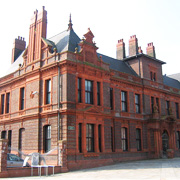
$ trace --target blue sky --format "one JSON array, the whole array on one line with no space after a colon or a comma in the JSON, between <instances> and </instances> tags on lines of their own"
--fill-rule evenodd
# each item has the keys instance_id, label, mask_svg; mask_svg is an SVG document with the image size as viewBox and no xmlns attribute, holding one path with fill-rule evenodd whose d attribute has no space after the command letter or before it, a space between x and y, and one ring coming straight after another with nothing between
<instances>
[{"instance_id":1,"label":"blue sky","mask_svg":"<svg viewBox=\"0 0 180 180\"><path fill-rule=\"evenodd\" d=\"M72 15L72 21L74 30L81 39L89 27L95 36L94 40L99 48L98 52L114 58L116 57L116 44L119 39L124 39L126 50L126 55L128 55L128 43L130 36L135 35L138 39L138 44L142 49L145 54L146 52L147 43L153 42L155 49L157 59L164 61L168 64L163 65L163 74L168 74L180 73L180 58L179 54L180 50L180 1L178 0L97 0L93 0L89 1L85 0L68 0L64 1L56 0L31 0L27 1L21 0L9 0L5 1L0 1L0 19L1 25L0 32L0 52L1 56L0 63L0 75L4 74L10 65L11 63L11 58L13 43L14 39L20 36L25 37L28 46L30 19L36 9L41 10L43 5L48 12L48 16L47 38L55 35L67 29L70 12Z\"/></svg>"}]
</instances>

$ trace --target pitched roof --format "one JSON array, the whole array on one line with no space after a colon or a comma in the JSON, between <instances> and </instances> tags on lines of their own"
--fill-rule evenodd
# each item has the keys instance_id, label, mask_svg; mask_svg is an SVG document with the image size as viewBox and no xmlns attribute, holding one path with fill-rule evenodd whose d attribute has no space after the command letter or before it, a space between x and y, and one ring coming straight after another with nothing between
<instances>
[{"instance_id":1,"label":"pitched roof","mask_svg":"<svg viewBox=\"0 0 180 180\"><path fill-rule=\"evenodd\" d=\"M76 47L79 49L80 49L79 45L78 45L81 40L74 31L73 29L69 29L71 30L66 30L58 34L57 35L50 38L48 39L53 42L56 47L57 51L57 52L61 53L59 52L69 51L74 52Z\"/></svg>"},{"instance_id":2,"label":"pitched roof","mask_svg":"<svg viewBox=\"0 0 180 180\"><path fill-rule=\"evenodd\" d=\"M179 81L180 81L180 73L175 73L177 74L168 75L168 77L175 79Z\"/></svg>"},{"instance_id":3,"label":"pitched roof","mask_svg":"<svg viewBox=\"0 0 180 180\"><path fill-rule=\"evenodd\" d=\"M163 77L163 81L165 85L175 88L180 89L180 82L177 80L172 78L165 75Z\"/></svg>"},{"instance_id":4,"label":"pitched roof","mask_svg":"<svg viewBox=\"0 0 180 180\"><path fill-rule=\"evenodd\" d=\"M98 52L98 56L102 56L102 60L106 63L110 64L110 68L114 70L129 74L136 76L138 76L136 73L126 62L112 58L99 53Z\"/></svg>"}]
</instances>

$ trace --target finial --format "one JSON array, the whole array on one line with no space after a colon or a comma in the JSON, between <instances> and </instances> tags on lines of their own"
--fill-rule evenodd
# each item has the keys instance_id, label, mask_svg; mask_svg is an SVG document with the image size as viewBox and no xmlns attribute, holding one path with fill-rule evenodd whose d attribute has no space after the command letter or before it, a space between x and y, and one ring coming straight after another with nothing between
<instances>
[{"instance_id":1,"label":"finial","mask_svg":"<svg viewBox=\"0 0 180 180\"><path fill-rule=\"evenodd\" d=\"M71 18L71 12L70 14L68 27L68 30L72 30L72 26L73 26Z\"/></svg>"}]
</instances>

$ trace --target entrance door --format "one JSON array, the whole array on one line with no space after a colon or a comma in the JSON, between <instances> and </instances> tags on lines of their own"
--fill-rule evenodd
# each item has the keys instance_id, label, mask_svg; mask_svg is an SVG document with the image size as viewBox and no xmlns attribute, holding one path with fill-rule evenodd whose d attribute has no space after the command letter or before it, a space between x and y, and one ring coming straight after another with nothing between
<instances>
[{"instance_id":1,"label":"entrance door","mask_svg":"<svg viewBox=\"0 0 180 180\"><path fill-rule=\"evenodd\" d=\"M167 131L164 131L162 135L162 143L163 153L163 157L167 157L167 150L169 147L169 137Z\"/></svg>"}]
</instances>

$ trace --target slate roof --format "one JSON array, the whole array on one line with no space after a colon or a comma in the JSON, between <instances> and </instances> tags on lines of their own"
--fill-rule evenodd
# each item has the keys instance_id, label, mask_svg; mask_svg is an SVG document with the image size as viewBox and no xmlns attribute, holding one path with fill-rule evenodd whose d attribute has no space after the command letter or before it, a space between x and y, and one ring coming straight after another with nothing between
<instances>
[{"instance_id":1,"label":"slate roof","mask_svg":"<svg viewBox=\"0 0 180 180\"><path fill-rule=\"evenodd\" d=\"M163 83L168 86L175 88L180 89L180 82L177 80L172 78L165 75L163 77Z\"/></svg>"},{"instance_id":2,"label":"slate roof","mask_svg":"<svg viewBox=\"0 0 180 180\"><path fill-rule=\"evenodd\" d=\"M179 81L180 81L180 73L175 73L177 74L168 75L168 77L175 79Z\"/></svg>"},{"instance_id":3,"label":"slate roof","mask_svg":"<svg viewBox=\"0 0 180 180\"><path fill-rule=\"evenodd\" d=\"M99 57L101 55L102 56L102 60L106 63L110 64L110 68L114 70L129 74L136 76L137 76L136 72L128 65L124 61L115 59L104 55L99 53L98 54Z\"/></svg>"},{"instance_id":4,"label":"slate roof","mask_svg":"<svg viewBox=\"0 0 180 180\"><path fill-rule=\"evenodd\" d=\"M50 41L54 43L57 49L57 52L63 52L68 51L75 52L75 48L77 47L79 51L80 49L79 45L78 45L81 40L74 31L72 28L71 30L67 30L62 32L63 33L56 34L58 35L51 37L53 38L49 38Z\"/></svg>"}]
</instances>

